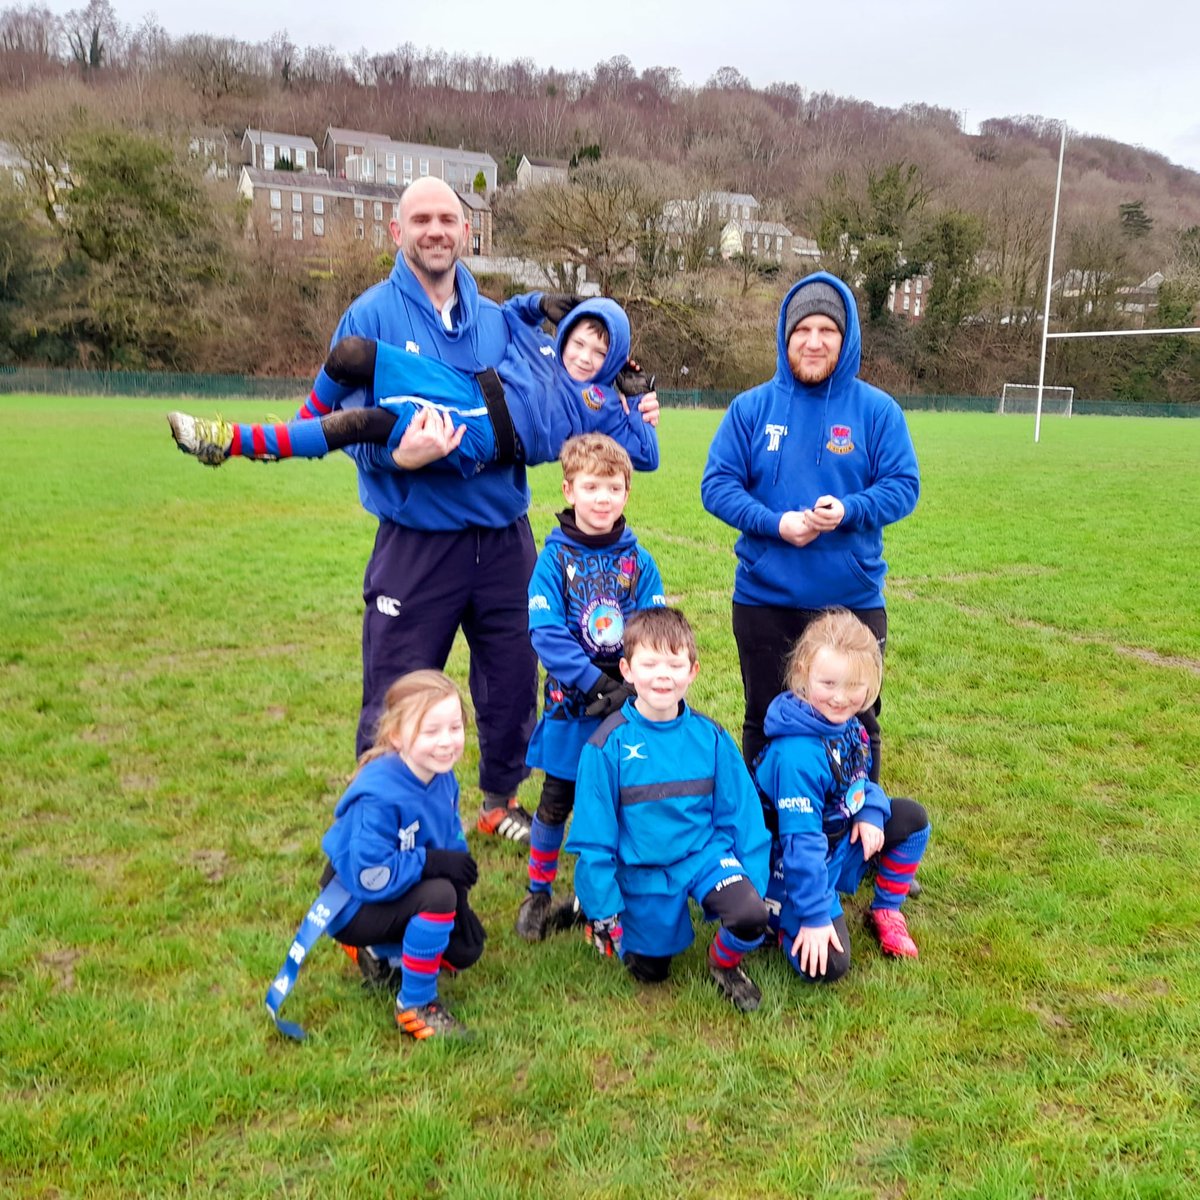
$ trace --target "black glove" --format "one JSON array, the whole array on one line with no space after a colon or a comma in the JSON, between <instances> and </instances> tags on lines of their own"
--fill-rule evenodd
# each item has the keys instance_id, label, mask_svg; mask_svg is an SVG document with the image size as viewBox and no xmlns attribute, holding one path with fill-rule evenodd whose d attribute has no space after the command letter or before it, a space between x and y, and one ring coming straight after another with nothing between
<instances>
[{"instance_id":1,"label":"black glove","mask_svg":"<svg viewBox=\"0 0 1200 1200\"><path fill-rule=\"evenodd\" d=\"M478 877L477 864L469 852L431 848L426 848L425 866L421 878L445 878L451 881L456 887L469 888L474 885Z\"/></svg>"},{"instance_id":2,"label":"black glove","mask_svg":"<svg viewBox=\"0 0 1200 1200\"><path fill-rule=\"evenodd\" d=\"M628 398L640 396L654 390L655 384L655 377L647 373L630 360L617 374L615 380L616 385L621 394Z\"/></svg>"},{"instance_id":3,"label":"black glove","mask_svg":"<svg viewBox=\"0 0 1200 1200\"><path fill-rule=\"evenodd\" d=\"M554 324L558 324L573 309L584 301L583 297L573 294L543 293L539 302L539 306L544 316Z\"/></svg>"},{"instance_id":4,"label":"black glove","mask_svg":"<svg viewBox=\"0 0 1200 1200\"><path fill-rule=\"evenodd\" d=\"M602 674L597 686L585 695L588 702L584 714L589 717L605 717L619 710L627 699L635 695L634 689L624 682L613 679L606 674Z\"/></svg>"}]
</instances>

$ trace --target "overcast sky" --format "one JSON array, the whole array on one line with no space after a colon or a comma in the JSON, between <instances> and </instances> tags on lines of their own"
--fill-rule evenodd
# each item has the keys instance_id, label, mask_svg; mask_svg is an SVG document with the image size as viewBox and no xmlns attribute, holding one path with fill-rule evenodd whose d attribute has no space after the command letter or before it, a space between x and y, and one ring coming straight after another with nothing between
<instances>
[{"instance_id":1,"label":"overcast sky","mask_svg":"<svg viewBox=\"0 0 1200 1200\"><path fill-rule=\"evenodd\" d=\"M960 0L859 0L848 5L785 3L761 5L738 0L612 0L571 5L489 0L434 0L385 6L294 0L288 5L246 5L244 0L208 0L199 8L182 0L112 0L121 21L132 24L151 11L171 34L211 32L259 42L283 27L299 46L327 44L349 54L364 46L379 52L404 43L506 59L528 57L541 68L586 69L614 55L625 54L636 68L675 66L689 85L699 85L721 66L735 66L757 87L783 81L893 107L909 102L925 102L960 111L970 132L986 117L1031 113L1066 121L1071 128L1150 148L1200 171L1200 2L1190 0L1014 0L996 5ZM83 4L52 0L51 7L62 12Z\"/></svg>"}]
</instances>

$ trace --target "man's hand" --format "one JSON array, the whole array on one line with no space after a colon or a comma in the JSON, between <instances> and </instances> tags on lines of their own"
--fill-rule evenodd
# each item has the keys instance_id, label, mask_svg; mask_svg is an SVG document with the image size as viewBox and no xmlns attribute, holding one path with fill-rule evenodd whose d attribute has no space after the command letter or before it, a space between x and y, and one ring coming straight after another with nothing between
<instances>
[{"instance_id":1,"label":"man's hand","mask_svg":"<svg viewBox=\"0 0 1200 1200\"><path fill-rule=\"evenodd\" d=\"M792 956L797 957L800 970L808 974L825 976L827 970L829 949L831 945L839 952L845 952L834 926L831 922L823 927L801 927L793 942L791 949Z\"/></svg>"},{"instance_id":2,"label":"man's hand","mask_svg":"<svg viewBox=\"0 0 1200 1200\"><path fill-rule=\"evenodd\" d=\"M602 920L591 921L585 927L585 938L591 942L599 954L606 957L619 956L621 951L622 931L619 914Z\"/></svg>"},{"instance_id":3,"label":"man's hand","mask_svg":"<svg viewBox=\"0 0 1200 1200\"><path fill-rule=\"evenodd\" d=\"M862 848L864 861L870 860L882 849L884 841L883 831L876 826L864 821L858 821L853 825L850 839L851 843L858 842Z\"/></svg>"},{"instance_id":4,"label":"man's hand","mask_svg":"<svg viewBox=\"0 0 1200 1200\"><path fill-rule=\"evenodd\" d=\"M808 519L808 512L789 511L784 513L779 522L779 535L783 540L796 547L802 547L808 545L819 536L819 530L812 527Z\"/></svg>"},{"instance_id":5,"label":"man's hand","mask_svg":"<svg viewBox=\"0 0 1200 1200\"><path fill-rule=\"evenodd\" d=\"M446 456L459 446L466 429L465 424L455 428L451 417L447 414L428 408L421 408L414 415L392 455L392 459L398 467L404 470L416 470Z\"/></svg>"},{"instance_id":6,"label":"man's hand","mask_svg":"<svg viewBox=\"0 0 1200 1200\"><path fill-rule=\"evenodd\" d=\"M539 302L539 307L546 318L556 325L562 321L565 316L577 306L583 302L583 297L572 294L543 293Z\"/></svg>"},{"instance_id":7,"label":"man's hand","mask_svg":"<svg viewBox=\"0 0 1200 1200\"><path fill-rule=\"evenodd\" d=\"M808 511L808 524L819 533L828 532L836 529L843 519L845 514L844 506L838 498L829 495L819 497L812 509Z\"/></svg>"},{"instance_id":8,"label":"man's hand","mask_svg":"<svg viewBox=\"0 0 1200 1200\"><path fill-rule=\"evenodd\" d=\"M658 427L660 416L660 406L656 392L650 392L643 395L638 405L638 410L641 414L644 422L654 428Z\"/></svg>"}]
</instances>

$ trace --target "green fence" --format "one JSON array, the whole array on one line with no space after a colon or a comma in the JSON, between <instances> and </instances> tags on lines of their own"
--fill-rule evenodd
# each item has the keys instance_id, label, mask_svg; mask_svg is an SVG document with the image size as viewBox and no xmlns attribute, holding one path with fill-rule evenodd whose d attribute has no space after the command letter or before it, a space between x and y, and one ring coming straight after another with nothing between
<instances>
[{"instance_id":1,"label":"green fence","mask_svg":"<svg viewBox=\"0 0 1200 1200\"><path fill-rule=\"evenodd\" d=\"M151 372L109 372L0 366L0 394L88 395L134 397L192 397L200 400L251 399L299 401L308 395L312 377L278 378ZM1200 404L1076 400L1072 401L1074 415L1177 417L1200 417ZM997 397L954 395L898 396L901 408L914 411L962 411L995 412L998 402ZM664 407L724 409L737 393L737 389L659 389L658 396Z\"/></svg>"}]
</instances>

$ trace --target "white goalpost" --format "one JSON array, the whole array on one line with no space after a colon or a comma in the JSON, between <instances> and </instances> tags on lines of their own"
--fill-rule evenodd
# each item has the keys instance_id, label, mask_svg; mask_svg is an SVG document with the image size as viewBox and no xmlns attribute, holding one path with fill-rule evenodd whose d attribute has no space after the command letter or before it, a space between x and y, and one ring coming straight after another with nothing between
<instances>
[{"instance_id":1,"label":"white goalpost","mask_svg":"<svg viewBox=\"0 0 1200 1200\"><path fill-rule=\"evenodd\" d=\"M1039 385L1004 383L996 412L1000 414L1034 414L1038 409ZM1074 388L1069 386L1057 386L1041 385L1041 412L1060 415L1068 418L1072 416Z\"/></svg>"}]
</instances>

